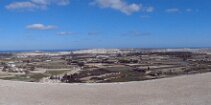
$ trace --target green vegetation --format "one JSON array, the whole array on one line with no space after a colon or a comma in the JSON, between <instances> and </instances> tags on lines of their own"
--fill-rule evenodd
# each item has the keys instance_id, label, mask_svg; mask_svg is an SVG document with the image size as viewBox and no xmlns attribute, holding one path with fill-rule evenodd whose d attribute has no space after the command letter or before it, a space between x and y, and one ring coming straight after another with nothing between
<instances>
[{"instance_id":1,"label":"green vegetation","mask_svg":"<svg viewBox=\"0 0 211 105\"><path fill-rule=\"evenodd\" d=\"M60 75L68 72L70 70L59 70L57 71L47 71L46 74L53 75Z\"/></svg>"},{"instance_id":2,"label":"green vegetation","mask_svg":"<svg viewBox=\"0 0 211 105\"><path fill-rule=\"evenodd\" d=\"M27 81L28 79L26 75L18 75L11 77L5 77L0 79L7 80L14 80L23 81Z\"/></svg>"},{"instance_id":3,"label":"green vegetation","mask_svg":"<svg viewBox=\"0 0 211 105\"><path fill-rule=\"evenodd\" d=\"M33 82L37 82L41 80L43 78L48 76L44 74L42 74L38 73L40 74L36 74L22 75L16 75L12 77L8 77L2 78L0 79L7 80L13 80L22 81Z\"/></svg>"},{"instance_id":4,"label":"green vegetation","mask_svg":"<svg viewBox=\"0 0 211 105\"><path fill-rule=\"evenodd\" d=\"M34 74L30 75L30 79L31 78L33 82L37 82L41 80L42 78L47 77L49 76L45 74L39 74L41 73L37 74Z\"/></svg>"},{"instance_id":5,"label":"green vegetation","mask_svg":"<svg viewBox=\"0 0 211 105\"><path fill-rule=\"evenodd\" d=\"M108 81L106 82L123 82L134 81L138 81L146 79L143 73L138 72L136 71L132 71L134 70L130 67L114 67L110 68L107 68L107 70L119 72L121 73L121 77L119 78L115 78Z\"/></svg>"}]
</instances>

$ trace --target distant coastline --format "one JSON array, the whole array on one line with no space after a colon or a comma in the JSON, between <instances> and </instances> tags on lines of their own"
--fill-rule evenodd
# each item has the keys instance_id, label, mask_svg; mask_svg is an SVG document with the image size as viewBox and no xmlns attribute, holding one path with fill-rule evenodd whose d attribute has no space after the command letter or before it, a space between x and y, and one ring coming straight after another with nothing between
<instances>
[{"instance_id":1,"label":"distant coastline","mask_svg":"<svg viewBox=\"0 0 211 105\"><path fill-rule=\"evenodd\" d=\"M211 51L211 47L176 47L172 48L170 47L168 48L90 48L74 49L56 49L40 50L0 50L0 53L23 53L38 52L53 52L51 53L56 52L61 52L76 51L86 50L101 49L112 49L127 50L194 50L199 49L197 50L202 50L202 49Z\"/></svg>"}]
</instances>

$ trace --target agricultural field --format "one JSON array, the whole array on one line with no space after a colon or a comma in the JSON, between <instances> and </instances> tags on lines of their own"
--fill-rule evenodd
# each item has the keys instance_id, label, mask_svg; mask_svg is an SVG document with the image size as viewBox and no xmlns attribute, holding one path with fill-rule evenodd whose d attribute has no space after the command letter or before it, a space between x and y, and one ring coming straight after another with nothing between
<instances>
[{"instance_id":1,"label":"agricultural field","mask_svg":"<svg viewBox=\"0 0 211 105\"><path fill-rule=\"evenodd\" d=\"M154 79L164 78L177 76L182 75L187 75L199 73L210 72L211 70L211 58L209 54L202 53L182 52L151 52L145 53L139 52L130 53L104 54L88 54L90 53L82 54L66 54L53 56L51 55L41 55L20 57L14 54L12 55L2 55L0 66L0 79L8 80L12 80L32 82L49 82L72 83L104 83L119 82L140 81Z\"/></svg>"}]
</instances>

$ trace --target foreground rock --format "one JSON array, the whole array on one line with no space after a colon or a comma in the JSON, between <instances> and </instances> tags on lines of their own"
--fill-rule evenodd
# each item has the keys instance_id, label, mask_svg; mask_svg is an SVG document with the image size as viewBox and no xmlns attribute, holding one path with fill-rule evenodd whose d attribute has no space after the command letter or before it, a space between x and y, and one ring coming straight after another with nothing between
<instances>
[{"instance_id":1,"label":"foreground rock","mask_svg":"<svg viewBox=\"0 0 211 105\"><path fill-rule=\"evenodd\" d=\"M210 105L211 101L211 73L207 73L205 74L191 75L172 78L162 79L156 80L135 82L125 83L98 84L51 84L29 83L10 81L6 81L0 80L0 105Z\"/></svg>"}]
</instances>

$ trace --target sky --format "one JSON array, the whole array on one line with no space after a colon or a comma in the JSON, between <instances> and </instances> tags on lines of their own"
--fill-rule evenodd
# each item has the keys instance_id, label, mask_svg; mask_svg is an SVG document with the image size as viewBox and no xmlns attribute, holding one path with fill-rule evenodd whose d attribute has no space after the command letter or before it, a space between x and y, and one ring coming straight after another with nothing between
<instances>
[{"instance_id":1,"label":"sky","mask_svg":"<svg viewBox=\"0 0 211 105\"><path fill-rule=\"evenodd\" d=\"M211 0L0 0L0 50L18 50L61 49L72 49L95 48L171 48L204 47L211 47Z\"/></svg>"}]
</instances>

